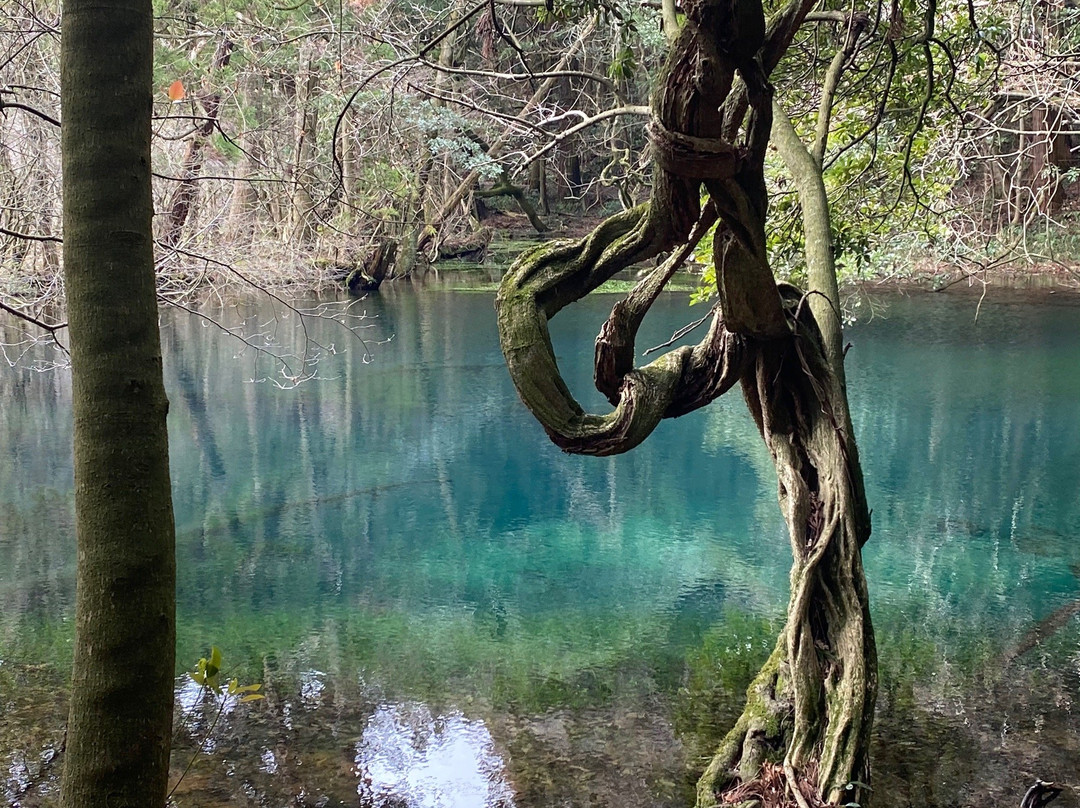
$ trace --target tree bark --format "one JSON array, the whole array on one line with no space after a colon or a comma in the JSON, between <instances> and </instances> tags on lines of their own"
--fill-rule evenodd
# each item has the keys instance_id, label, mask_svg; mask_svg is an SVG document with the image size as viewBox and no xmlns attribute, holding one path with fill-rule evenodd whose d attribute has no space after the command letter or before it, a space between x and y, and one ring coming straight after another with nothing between
<instances>
[{"instance_id":1,"label":"tree bark","mask_svg":"<svg viewBox=\"0 0 1080 808\"><path fill-rule=\"evenodd\" d=\"M860 550L871 531L855 441L845 424L848 420L845 396L824 355L823 343L806 308L792 339L760 351L742 381L744 396L773 458L779 482L779 499L792 546L791 594L785 628L770 659L748 689L746 710L718 749L698 785L698 806L714 806L725 790L747 799L761 798L758 779L766 762L781 768L793 798L800 807L854 802L868 804L868 751L877 687L876 653ZM791 296L797 308L802 305L802 296Z\"/></svg>"},{"instance_id":2,"label":"tree bark","mask_svg":"<svg viewBox=\"0 0 1080 808\"><path fill-rule=\"evenodd\" d=\"M537 233L543 233L549 229L540 217L522 187L513 184L504 170L495 185L491 188L474 191L474 196L479 199L487 199L502 196L508 196L512 197L529 220L531 225Z\"/></svg>"},{"instance_id":3,"label":"tree bark","mask_svg":"<svg viewBox=\"0 0 1080 808\"><path fill-rule=\"evenodd\" d=\"M257 166L261 163L264 152L262 145L263 136L259 130L263 120L261 75L249 70L240 81L240 102L243 112L242 118L243 124L239 137L242 154L234 170L236 178L232 184L232 192L226 226L226 239L232 246L249 247L254 238L257 216L258 196L250 177L257 172Z\"/></svg>"},{"instance_id":4,"label":"tree bark","mask_svg":"<svg viewBox=\"0 0 1080 808\"><path fill-rule=\"evenodd\" d=\"M300 67L296 80L296 104L295 151L292 169L293 188L291 212L291 237L297 244L305 245L311 242L316 232L315 204L311 191L314 181L312 165L316 147L318 115L316 101L319 85L319 75L314 63L317 57L314 43L309 38L302 47Z\"/></svg>"},{"instance_id":5,"label":"tree bark","mask_svg":"<svg viewBox=\"0 0 1080 808\"><path fill-rule=\"evenodd\" d=\"M398 243L391 239L383 238L376 241L370 248L367 254L363 259L362 265L355 268L346 278L346 286L351 293L363 293L377 290L393 268L398 248Z\"/></svg>"},{"instance_id":6,"label":"tree bark","mask_svg":"<svg viewBox=\"0 0 1080 808\"><path fill-rule=\"evenodd\" d=\"M174 537L166 426L167 401L163 385L154 273L150 152L152 92L153 12L150 0L67 0L64 6L61 44L64 262L70 326L73 397L76 528L78 548L75 645L71 702L61 786L63 808L145 808L165 805L172 720L175 633L174 610Z\"/></svg>"},{"instance_id":7,"label":"tree bark","mask_svg":"<svg viewBox=\"0 0 1080 808\"><path fill-rule=\"evenodd\" d=\"M772 123L772 93L766 77L784 52L813 2L793 1L767 27L759 0L684 3L687 21L676 36L657 81L650 132L655 174L650 202L607 220L581 241L546 244L520 257L506 274L497 299L501 347L517 391L555 443L569 452L605 455L627 451L645 440L662 418L679 416L708 403L738 383L773 458L794 560L787 623L771 657L748 690L746 710L720 746L698 784L698 806L761 801L778 786L786 804L868 803L867 753L877 682L876 657L860 551L870 532L869 514L844 392L805 294L775 282L766 253L764 161ZM550 318L621 270L674 247L676 252L615 306L597 338L593 380L616 408L606 416L584 412L561 378L547 329ZM634 341L644 314L700 237L718 220L713 252L720 300L707 335L698 345L675 348L644 367L634 367ZM708 205L701 207L701 185L708 190Z\"/></svg>"}]
</instances>

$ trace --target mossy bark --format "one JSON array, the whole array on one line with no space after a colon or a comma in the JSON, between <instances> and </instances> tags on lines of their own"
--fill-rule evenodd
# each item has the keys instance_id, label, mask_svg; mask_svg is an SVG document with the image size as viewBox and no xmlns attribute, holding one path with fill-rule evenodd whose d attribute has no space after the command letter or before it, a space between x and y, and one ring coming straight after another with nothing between
<instances>
[{"instance_id":1,"label":"mossy bark","mask_svg":"<svg viewBox=\"0 0 1080 808\"><path fill-rule=\"evenodd\" d=\"M166 426L167 401L163 385L154 272L150 154L152 91L153 11L149 0L65 0L61 48L64 262L70 331L73 398L76 537L78 546L75 642L71 702L61 783L63 808L144 808L165 804L172 719L175 640L174 601L174 536Z\"/></svg>"},{"instance_id":2,"label":"mossy bark","mask_svg":"<svg viewBox=\"0 0 1080 808\"><path fill-rule=\"evenodd\" d=\"M851 802L867 805L869 775L867 753L877 687L876 655L860 549L869 536L870 525L856 447L849 430L846 404L840 384L824 357L822 340L807 307L802 308L793 338L757 351L751 370L742 377L744 397L772 455L778 475L779 499L792 547L791 594L785 628L771 658L748 691L745 715L721 744L698 786L698 806L713 806L725 790L744 787L765 760L782 765L798 805Z\"/></svg>"},{"instance_id":3,"label":"mossy bark","mask_svg":"<svg viewBox=\"0 0 1080 808\"><path fill-rule=\"evenodd\" d=\"M876 659L860 550L871 528L844 391L805 295L774 280L765 247L766 195L762 168L772 122L772 95L766 76L789 44L810 3L792 3L766 28L760 3L747 0L684 3L687 21L674 42L657 82L650 133L656 163L651 201L607 220L582 241L547 244L519 258L505 276L497 300L501 347L519 394L556 444L570 452L605 455L628 451L647 437L663 417L676 417L704 405L739 383L777 469L780 505L788 527L794 560L787 623L772 656L748 690L746 711L722 743L698 785L698 805L709 806L735 799L799 806L868 801L867 751L877 682ZM615 307L596 340L595 383L615 407L608 415L589 414L578 404L561 377L548 334L548 320L620 270L668 250L675 252ZM709 332L698 345L676 348L643 367L634 367L634 339L644 314L704 232L719 219L714 241L719 300ZM708 191L708 204L700 205L702 185Z\"/></svg>"}]
</instances>

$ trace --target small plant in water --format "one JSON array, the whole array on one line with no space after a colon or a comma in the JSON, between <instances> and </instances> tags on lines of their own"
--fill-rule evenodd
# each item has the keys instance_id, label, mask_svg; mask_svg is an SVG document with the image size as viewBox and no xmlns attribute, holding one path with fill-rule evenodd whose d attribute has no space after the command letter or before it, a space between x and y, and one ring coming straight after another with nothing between
<instances>
[{"instance_id":1,"label":"small plant in water","mask_svg":"<svg viewBox=\"0 0 1080 808\"><path fill-rule=\"evenodd\" d=\"M210 656L200 658L194 671L187 675L200 687L198 696L189 713L193 713L198 706L210 699L217 699L217 708L210 724L198 740L194 752L183 772L171 788L167 798L167 803L189 772L200 754L205 748L227 706L231 704L251 702L263 699L264 695L258 692L262 687L261 683L240 685L237 678L232 678L223 684L222 670L223 658L221 650L216 646L212 646Z\"/></svg>"}]
</instances>

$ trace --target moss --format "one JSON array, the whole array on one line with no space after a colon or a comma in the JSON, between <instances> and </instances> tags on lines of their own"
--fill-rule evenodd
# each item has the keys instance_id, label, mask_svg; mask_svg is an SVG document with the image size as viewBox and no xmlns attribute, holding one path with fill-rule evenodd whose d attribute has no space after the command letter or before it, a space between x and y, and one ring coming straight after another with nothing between
<instances>
[{"instance_id":1,"label":"moss","mask_svg":"<svg viewBox=\"0 0 1080 808\"><path fill-rule=\"evenodd\" d=\"M760 673L763 660L768 660L779 627L774 621L726 609L721 620L704 634L698 645L687 652L681 666L685 671L685 679L677 693L675 705L675 724L680 734L696 754L703 756L711 754L739 716L742 706L741 697Z\"/></svg>"}]
</instances>

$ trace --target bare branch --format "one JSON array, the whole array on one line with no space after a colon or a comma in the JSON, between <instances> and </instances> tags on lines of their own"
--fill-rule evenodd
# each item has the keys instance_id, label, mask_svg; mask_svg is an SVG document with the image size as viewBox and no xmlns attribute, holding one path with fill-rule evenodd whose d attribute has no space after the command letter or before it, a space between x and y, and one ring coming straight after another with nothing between
<instances>
[{"instance_id":1,"label":"bare branch","mask_svg":"<svg viewBox=\"0 0 1080 808\"><path fill-rule=\"evenodd\" d=\"M603 121L613 117L628 115L650 116L650 107L642 105L628 105L606 110L596 115L589 117L577 124L555 135L540 149L526 156L522 162L528 164L543 156L569 138L582 131ZM549 123L557 119L544 120L541 124Z\"/></svg>"},{"instance_id":2,"label":"bare branch","mask_svg":"<svg viewBox=\"0 0 1080 808\"><path fill-rule=\"evenodd\" d=\"M60 121L44 112L33 107L19 102L5 101L0 91L0 113L7 109L18 109L29 113L39 118L56 127L60 127Z\"/></svg>"},{"instance_id":3,"label":"bare branch","mask_svg":"<svg viewBox=\"0 0 1080 808\"><path fill-rule=\"evenodd\" d=\"M40 242L62 243L62 238L50 235L41 235L24 233L13 231L0 226L0 235L8 236L15 239Z\"/></svg>"}]
</instances>

